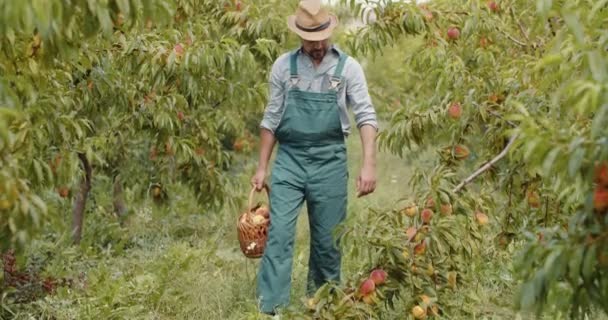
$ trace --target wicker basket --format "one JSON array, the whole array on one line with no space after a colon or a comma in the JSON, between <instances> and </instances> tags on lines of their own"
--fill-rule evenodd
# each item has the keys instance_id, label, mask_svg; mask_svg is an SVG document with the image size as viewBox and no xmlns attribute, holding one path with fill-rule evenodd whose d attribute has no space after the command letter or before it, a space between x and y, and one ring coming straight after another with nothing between
<instances>
[{"instance_id":1,"label":"wicker basket","mask_svg":"<svg viewBox=\"0 0 608 320\"><path fill-rule=\"evenodd\" d=\"M259 258L263 255L268 234L268 229L270 222L270 217L265 217L262 221L255 212L259 209L260 205L253 206L253 198L256 191L255 186L251 191L249 197L247 211L241 214L238 219L237 224L238 237L241 250L246 257L251 258ZM270 189L265 183L264 187L267 197L269 197Z\"/></svg>"}]
</instances>

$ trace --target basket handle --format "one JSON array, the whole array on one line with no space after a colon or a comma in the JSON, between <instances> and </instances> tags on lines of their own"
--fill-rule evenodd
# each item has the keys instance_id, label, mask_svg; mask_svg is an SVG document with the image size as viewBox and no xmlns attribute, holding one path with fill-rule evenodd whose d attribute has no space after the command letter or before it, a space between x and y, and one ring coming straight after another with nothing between
<instances>
[{"instance_id":1,"label":"basket handle","mask_svg":"<svg viewBox=\"0 0 608 320\"><path fill-rule=\"evenodd\" d=\"M256 190L257 192L255 185L250 192L248 203L248 208L247 212L249 216L250 215L253 208L253 200ZM269 195L270 191L270 187L265 183L263 185L263 189L265 192L268 199L270 200Z\"/></svg>"}]
</instances>

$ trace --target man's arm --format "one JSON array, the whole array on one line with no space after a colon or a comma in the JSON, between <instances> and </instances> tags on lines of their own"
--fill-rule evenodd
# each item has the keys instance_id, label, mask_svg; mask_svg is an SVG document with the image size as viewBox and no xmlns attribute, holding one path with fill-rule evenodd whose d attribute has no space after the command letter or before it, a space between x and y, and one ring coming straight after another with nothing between
<instances>
[{"instance_id":1,"label":"man's arm","mask_svg":"<svg viewBox=\"0 0 608 320\"><path fill-rule=\"evenodd\" d=\"M358 183L358 197L360 197L373 192L376 187L376 147L375 143L376 137L376 128L369 125L363 125L360 129L360 133L363 150L363 163Z\"/></svg>"},{"instance_id":2,"label":"man's arm","mask_svg":"<svg viewBox=\"0 0 608 320\"><path fill-rule=\"evenodd\" d=\"M256 187L257 190L261 190L265 180L269 162L276 140L274 133L280 121L284 100L284 84L281 78L281 63L278 59L273 66L269 79L269 99L260 127L260 150L258 166L256 172L251 181L252 185Z\"/></svg>"},{"instance_id":3,"label":"man's arm","mask_svg":"<svg viewBox=\"0 0 608 320\"><path fill-rule=\"evenodd\" d=\"M371 101L365 76L362 68L359 63L353 60L347 76L347 86L346 90L347 98L347 102L351 107L355 116L355 120L360 131L363 153L363 161L360 174L357 179L357 192L358 198L373 192L376 187L376 146L375 142L378 128L376 113Z\"/></svg>"}]
</instances>

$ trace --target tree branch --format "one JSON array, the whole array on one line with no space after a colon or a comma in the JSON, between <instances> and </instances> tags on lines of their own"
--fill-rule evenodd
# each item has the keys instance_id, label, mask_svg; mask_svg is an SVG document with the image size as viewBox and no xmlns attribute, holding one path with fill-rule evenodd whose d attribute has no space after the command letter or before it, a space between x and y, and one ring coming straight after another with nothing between
<instances>
[{"instance_id":1,"label":"tree branch","mask_svg":"<svg viewBox=\"0 0 608 320\"><path fill-rule=\"evenodd\" d=\"M79 152L78 157L81 162L82 168L85 174L81 180L80 189L78 191L74 200L73 213L73 217L72 234L74 243L76 244L80 243L81 238L82 234L82 230L87 197L91 189L92 169L89 161L84 153Z\"/></svg>"},{"instance_id":2,"label":"tree branch","mask_svg":"<svg viewBox=\"0 0 608 320\"><path fill-rule=\"evenodd\" d=\"M471 175L463 181L452 190L453 193L456 193L463 189L465 186L471 182L480 175L491 168L492 166L504 157L505 157L508 151L512 146L519 134L514 134L510 139L510 140L506 147L494 158L490 161L481 167Z\"/></svg>"},{"instance_id":3,"label":"tree branch","mask_svg":"<svg viewBox=\"0 0 608 320\"><path fill-rule=\"evenodd\" d=\"M503 30L500 30L507 38L519 45L523 47L527 47L529 45L525 43L524 43L510 35L510 34Z\"/></svg>"}]
</instances>

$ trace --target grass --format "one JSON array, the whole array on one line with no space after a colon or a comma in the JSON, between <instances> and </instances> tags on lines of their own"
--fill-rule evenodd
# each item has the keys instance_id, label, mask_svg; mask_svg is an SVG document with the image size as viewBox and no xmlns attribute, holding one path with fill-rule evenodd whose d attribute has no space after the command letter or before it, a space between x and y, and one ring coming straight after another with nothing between
<instances>
[{"instance_id":1,"label":"grass","mask_svg":"<svg viewBox=\"0 0 608 320\"><path fill-rule=\"evenodd\" d=\"M30 258L49 256L46 267L48 275L82 277L72 288L59 288L56 294L25 305L0 303L12 311L0 314L12 319L193 319L268 319L258 313L255 297L255 283L259 260L247 260L240 252L235 228L238 215L245 208L249 187L248 182L256 164L249 160L234 173L234 191L242 197L241 208L225 208L217 212L202 212L185 190L176 190L177 196L169 207L156 207L147 199L138 207L125 226L107 223L111 217L102 204L92 209L82 246L74 249L62 238L50 238L34 242L30 248ZM445 302L469 312L446 319L534 319L529 315L517 313L511 309L514 283L510 262L515 248L502 252L488 245L480 259L471 264L474 286L443 297ZM396 201L410 193L409 180L413 166L426 165L424 160L405 160L384 152L379 152L377 158L377 172L378 182L376 192L363 198L355 198L355 181L361 165L361 141L356 131L347 141L350 178L348 216L346 224L352 226L360 224L370 212L369 208L392 209ZM305 207L298 219L292 277L291 310L305 314L302 302L305 292L309 244L308 223ZM357 273L361 267L360 262L353 255L345 254L343 261L343 276L347 278ZM387 311L381 319L403 319L410 309L399 301L394 311ZM98 199L100 204L109 203L109 199ZM545 319L565 319L562 315Z\"/></svg>"}]
</instances>

